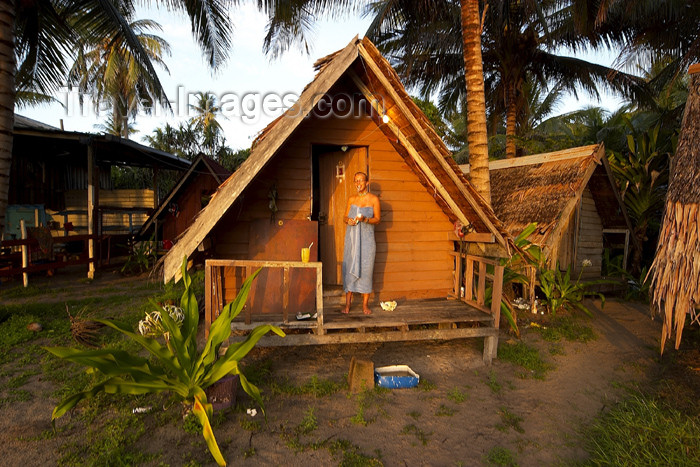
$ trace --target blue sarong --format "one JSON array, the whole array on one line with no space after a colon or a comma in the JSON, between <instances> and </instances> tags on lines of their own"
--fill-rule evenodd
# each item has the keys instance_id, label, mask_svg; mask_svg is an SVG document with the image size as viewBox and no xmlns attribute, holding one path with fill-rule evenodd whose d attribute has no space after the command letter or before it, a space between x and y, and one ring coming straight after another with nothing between
<instances>
[{"instance_id":1,"label":"blue sarong","mask_svg":"<svg viewBox=\"0 0 700 467\"><path fill-rule=\"evenodd\" d=\"M346 229L342 269L344 292L371 293L373 289L372 284L373 272L376 249L374 234L375 225L363 222L356 225L347 225ZM354 219L359 212L364 217L373 218L373 207L358 207L352 203L348 216Z\"/></svg>"}]
</instances>

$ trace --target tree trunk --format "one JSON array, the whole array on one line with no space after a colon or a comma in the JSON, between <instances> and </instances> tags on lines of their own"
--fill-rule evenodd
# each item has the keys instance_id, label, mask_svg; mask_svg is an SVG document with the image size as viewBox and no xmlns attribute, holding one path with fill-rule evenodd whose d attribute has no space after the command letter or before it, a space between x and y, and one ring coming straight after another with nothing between
<instances>
[{"instance_id":1,"label":"tree trunk","mask_svg":"<svg viewBox=\"0 0 700 467\"><path fill-rule=\"evenodd\" d=\"M15 84L14 23L16 8L15 0L0 2L0 232L4 233L8 200L13 139Z\"/></svg>"},{"instance_id":2,"label":"tree trunk","mask_svg":"<svg viewBox=\"0 0 700 467\"><path fill-rule=\"evenodd\" d=\"M516 158L516 142L515 138L516 134L516 117L515 88L513 83L507 83L506 108L506 158Z\"/></svg>"},{"instance_id":3,"label":"tree trunk","mask_svg":"<svg viewBox=\"0 0 700 467\"><path fill-rule=\"evenodd\" d=\"M461 0L461 21L463 41L463 54L465 66L465 77L467 92L467 125L470 171L470 179L476 190L491 205L487 133L483 70L481 47L481 32L478 0Z\"/></svg>"}]
</instances>

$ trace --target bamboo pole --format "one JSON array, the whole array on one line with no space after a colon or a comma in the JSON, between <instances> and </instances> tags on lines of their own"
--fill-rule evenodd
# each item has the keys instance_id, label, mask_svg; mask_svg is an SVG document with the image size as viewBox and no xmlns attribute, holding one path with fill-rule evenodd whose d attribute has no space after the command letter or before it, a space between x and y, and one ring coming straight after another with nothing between
<instances>
[{"instance_id":1,"label":"bamboo pole","mask_svg":"<svg viewBox=\"0 0 700 467\"><path fill-rule=\"evenodd\" d=\"M28 246L25 242L21 247L22 263L22 268L25 269L28 267L29 259L29 255ZM25 223L25 219L20 219L20 225L21 239L26 241L28 237ZM27 272L23 272L23 286L26 288L29 284L29 276Z\"/></svg>"}]
</instances>

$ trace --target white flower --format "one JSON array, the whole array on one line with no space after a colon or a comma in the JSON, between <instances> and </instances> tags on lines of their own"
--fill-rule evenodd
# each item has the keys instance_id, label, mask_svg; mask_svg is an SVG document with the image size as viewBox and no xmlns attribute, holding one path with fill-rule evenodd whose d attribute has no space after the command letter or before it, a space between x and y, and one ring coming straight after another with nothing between
<instances>
[{"instance_id":1,"label":"white flower","mask_svg":"<svg viewBox=\"0 0 700 467\"><path fill-rule=\"evenodd\" d=\"M257 410L254 408L250 408L248 409L247 410L247 414L251 416L251 417L255 417L257 414Z\"/></svg>"},{"instance_id":2,"label":"white flower","mask_svg":"<svg viewBox=\"0 0 700 467\"><path fill-rule=\"evenodd\" d=\"M582 266L584 267L588 267L592 266L592 261L589 259L584 259L582 262Z\"/></svg>"},{"instance_id":3,"label":"white flower","mask_svg":"<svg viewBox=\"0 0 700 467\"><path fill-rule=\"evenodd\" d=\"M161 310L150 311L145 313L145 318L138 323L138 330L140 334L144 336L156 338L162 335L167 339L170 337L163 326L162 321ZM184 320L184 313L182 308L172 305L163 305L162 310L168 313L171 318L178 326L181 325Z\"/></svg>"}]
</instances>

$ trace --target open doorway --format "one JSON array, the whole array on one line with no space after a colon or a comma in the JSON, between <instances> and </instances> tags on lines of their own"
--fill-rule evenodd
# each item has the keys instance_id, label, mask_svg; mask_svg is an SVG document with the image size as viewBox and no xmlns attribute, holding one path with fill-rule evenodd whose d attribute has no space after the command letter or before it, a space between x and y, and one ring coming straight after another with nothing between
<instances>
[{"instance_id":1,"label":"open doorway","mask_svg":"<svg viewBox=\"0 0 700 467\"><path fill-rule=\"evenodd\" d=\"M311 220L318 220L319 230L319 250L320 260L323 264L323 283L327 285L342 285L342 263L345 228L343 220L348 197L354 193L353 177L355 173L361 171L369 174L368 148L364 146L336 145L320 145L312 145L312 170L313 174L312 205Z\"/></svg>"}]
</instances>

